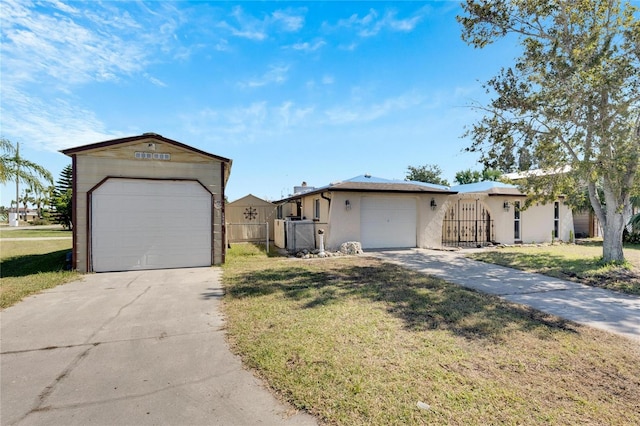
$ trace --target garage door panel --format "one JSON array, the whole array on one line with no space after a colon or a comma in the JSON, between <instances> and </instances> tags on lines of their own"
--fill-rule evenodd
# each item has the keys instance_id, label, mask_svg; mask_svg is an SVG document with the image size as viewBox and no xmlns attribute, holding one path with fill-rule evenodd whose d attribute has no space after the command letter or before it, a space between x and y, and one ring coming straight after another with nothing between
<instances>
[{"instance_id":1,"label":"garage door panel","mask_svg":"<svg viewBox=\"0 0 640 426\"><path fill-rule=\"evenodd\" d=\"M416 246L416 198L408 197L364 197L361 204L361 241L363 248L399 248Z\"/></svg>"},{"instance_id":2,"label":"garage door panel","mask_svg":"<svg viewBox=\"0 0 640 426\"><path fill-rule=\"evenodd\" d=\"M204 266L211 266L211 194L196 182L186 181L163 181L112 179L104 183L92 194L92 269L97 272L106 271Z\"/></svg>"}]
</instances>

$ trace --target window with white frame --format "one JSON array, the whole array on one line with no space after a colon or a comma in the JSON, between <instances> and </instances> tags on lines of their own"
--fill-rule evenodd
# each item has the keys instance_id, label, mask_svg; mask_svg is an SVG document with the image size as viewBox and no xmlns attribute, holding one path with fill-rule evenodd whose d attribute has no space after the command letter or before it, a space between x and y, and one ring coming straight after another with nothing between
<instances>
[{"instance_id":1,"label":"window with white frame","mask_svg":"<svg viewBox=\"0 0 640 426\"><path fill-rule=\"evenodd\" d=\"M559 238L559 225L560 219L559 221L560 216L559 211L559 202L557 201L555 202L554 203L554 228L553 232L554 234L554 238Z\"/></svg>"},{"instance_id":2,"label":"window with white frame","mask_svg":"<svg viewBox=\"0 0 640 426\"><path fill-rule=\"evenodd\" d=\"M516 241L520 241L522 237L521 236L521 206L520 201L514 201L514 240Z\"/></svg>"}]
</instances>

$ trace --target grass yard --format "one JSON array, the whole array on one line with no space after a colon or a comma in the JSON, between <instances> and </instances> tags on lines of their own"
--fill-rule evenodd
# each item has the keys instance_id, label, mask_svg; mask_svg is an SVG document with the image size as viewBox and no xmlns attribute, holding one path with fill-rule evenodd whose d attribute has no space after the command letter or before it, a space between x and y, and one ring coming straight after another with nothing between
<instances>
[{"instance_id":1,"label":"grass yard","mask_svg":"<svg viewBox=\"0 0 640 426\"><path fill-rule=\"evenodd\" d=\"M0 241L0 308L6 308L20 301L25 297L73 280L79 277L78 273L64 270L66 255L71 249L71 240L28 240L26 241Z\"/></svg>"},{"instance_id":2,"label":"grass yard","mask_svg":"<svg viewBox=\"0 0 640 426\"><path fill-rule=\"evenodd\" d=\"M538 425L561 424L596 424L617 425L640 424L640 346L632 341L594 329L581 326L451 284L369 257L343 257L308 260L268 257L250 245L235 245L228 253L223 276L225 291L224 306L229 341L236 352L282 397L297 408L307 410L327 424L350 425L436 424L459 425L514 424Z\"/></svg>"},{"instance_id":3,"label":"grass yard","mask_svg":"<svg viewBox=\"0 0 640 426\"><path fill-rule=\"evenodd\" d=\"M13 238L29 238L52 237L65 237L72 238L72 230L54 229L31 229L23 227L24 228L10 229L0 229L0 239Z\"/></svg>"},{"instance_id":4,"label":"grass yard","mask_svg":"<svg viewBox=\"0 0 640 426\"><path fill-rule=\"evenodd\" d=\"M601 262L602 252L602 243L597 241L580 244L566 244L531 246L513 246L485 251L468 255L473 259L515 268L531 272L535 272L559 278L583 283L592 286L623 292L629 294L640 295L640 245L626 244L624 250L628 265L606 265Z\"/></svg>"}]
</instances>

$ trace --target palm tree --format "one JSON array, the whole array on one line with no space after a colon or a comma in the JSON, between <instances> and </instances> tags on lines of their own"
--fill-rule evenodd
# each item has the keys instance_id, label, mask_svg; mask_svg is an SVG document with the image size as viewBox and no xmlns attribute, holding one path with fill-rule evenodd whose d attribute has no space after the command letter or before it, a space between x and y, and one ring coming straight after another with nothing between
<instances>
[{"instance_id":1,"label":"palm tree","mask_svg":"<svg viewBox=\"0 0 640 426\"><path fill-rule=\"evenodd\" d=\"M35 200L32 195L33 190L29 189L25 189L25 190L21 199L20 200L22 203L24 207L24 219L26 222L27 218L28 204L32 204Z\"/></svg>"},{"instance_id":2,"label":"palm tree","mask_svg":"<svg viewBox=\"0 0 640 426\"><path fill-rule=\"evenodd\" d=\"M19 182L25 183L31 190L38 191L46 191L47 184L53 185L53 178L50 172L43 167L21 157L19 153L19 144L13 145L8 139L0 138L0 184L4 184L10 181L16 181L16 198L19 199ZM42 183L43 179L46 184Z\"/></svg>"}]
</instances>

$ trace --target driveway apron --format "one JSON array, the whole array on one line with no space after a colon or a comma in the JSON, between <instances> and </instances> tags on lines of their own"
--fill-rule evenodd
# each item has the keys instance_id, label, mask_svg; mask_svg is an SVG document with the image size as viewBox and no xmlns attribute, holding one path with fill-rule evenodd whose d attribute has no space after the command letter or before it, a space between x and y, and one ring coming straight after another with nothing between
<instances>
[{"instance_id":1,"label":"driveway apron","mask_svg":"<svg viewBox=\"0 0 640 426\"><path fill-rule=\"evenodd\" d=\"M468 288L499 296L507 300L518 303L582 324L612 332L640 342L640 297L622 294L577 283L472 260L465 257L463 253L422 249L382 251L371 253L379 257Z\"/></svg>"},{"instance_id":2,"label":"driveway apron","mask_svg":"<svg viewBox=\"0 0 640 426\"><path fill-rule=\"evenodd\" d=\"M314 425L315 419L279 403L267 389L249 372L243 369L240 360L230 352L224 338L224 320L218 310L223 292L220 282L221 270L217 268L182 269L90 274L75 282L60 286L31 297L1 312L1 354L0 421L2 425L54 424L59 425L250 425Z\"/></svg>"}]
</instances>

